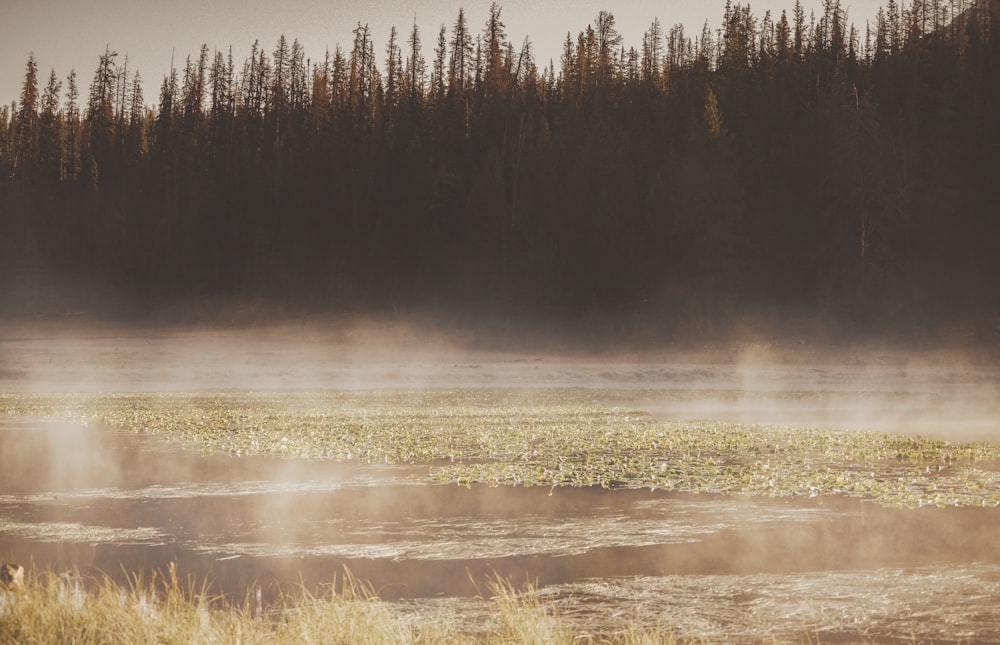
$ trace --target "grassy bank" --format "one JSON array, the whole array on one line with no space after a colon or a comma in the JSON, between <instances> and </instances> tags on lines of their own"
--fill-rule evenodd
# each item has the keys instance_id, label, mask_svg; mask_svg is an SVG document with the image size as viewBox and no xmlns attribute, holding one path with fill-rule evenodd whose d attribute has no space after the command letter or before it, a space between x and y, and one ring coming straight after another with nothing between
<instances>
[{"instance_id":1,"label":"grassy bank","mask_svg":"<svg viewBox=\"0 0 1000 645\"><path fill-rule=\"evenodd\" d=\"M207 587L181 580L172 566L165 574L155 574L147 580L135 574L124 587L107 578L96 580L49 573L36 577L29 575L23 588L17 591L0 590L0 643L22 645L64 643L80 645L189 644L303 644L314 643L356 645L428 644L433 645L480 643L487 645L608 643L624 645L667 644L678 642L666 631L629 631L608 635L577 634L536 599L530 587L518 590L507 581L495 580L488 590L494 620L474 634L442 621L421 622L394 610L392 604L381 602L369 588L349 575L336 586L341 590L317 596L302 590L281 596L273 605L265 607L252 594L238 606L212 597Z\"/></svg>"}]
</instances>

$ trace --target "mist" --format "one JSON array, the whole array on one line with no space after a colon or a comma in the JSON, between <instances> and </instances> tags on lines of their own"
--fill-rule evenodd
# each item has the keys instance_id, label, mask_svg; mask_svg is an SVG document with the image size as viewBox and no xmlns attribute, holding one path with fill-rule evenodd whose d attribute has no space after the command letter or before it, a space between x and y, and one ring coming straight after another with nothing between
<instances>
[{"instance_id":1,"label":"mist","mask_svg":"<svg viewBox=\"0 0 1000 645\"><path fill-rule=\"evenodd\" d=\"M617 391L623 400L608 403L635 405L659 417L883 431L956 441L1000 439L1000 375L993 351L971 347L912 347L882 343L814 343L797 336L791 339L744 340L730 336L687 343L594 342L585 335L505 334L458 326L360 316L330 317L251 325L128 325L66 320L7 323L0 330L0 390L45 392L172 391L235 389L393 389L479 387L512 388L583 387Z\"/></svg>"},{"instance_id":2,"label":"mist","mask_svg":"<svg viewBox=\"0 0 1000 645\"><path fill-rule=\"evenodd\" d=\"M537 582L540 594L579 629L615 631L626 614L645 626L667 620L684 634L725 639L763 633L747 602L775 617L766 633L801 633L806 617L815 633L853 633L860 619L870 634L916 634L940 639L940 625L963 619L982 635L1000 629L991 619L966 620L978 601L964 596L962 581L975 580L980 594L996 592L996 518L980 509L887 509L852 498L772 499L589 488L437 486L426 483L428 467L209 453L168 437L30 418L0 418L0 441L5 467L0 473L0 559L125 580L126 571L177 568L183 574L210 581L213 591L236 602L259 589L265 606L297 584L316 592L349 570L405 616L451 620L474 631L490 614L481 590L491 575ZM76 319L13 321L0 327L0 393L192 392L252 391L359 390L370 392L494 389L525 391L566 388L590 391L607 406L639 410L661 420L705 420L889 432L954 441L1000 441L1000 372L991 353L962 347L908 347L886 343L817 343L802 337L768 338L749 333L674 344L594 341L585 335L507 334L453 324L361 316L333 316L252 324L127 325ZM834 599L877 596L894 598L884 618L867 617L861 604ZM925 596L929 576L953 592L954 602L929 602ZM904 621L904 607L921 607L922 617Z\"/></svg>"},{"instance_id":3,"label":"mist","mask_svg":"<svg viewBox=\"0 0 1000 645\"><path fill-rule=\"evenodd\" d=\"M298 585L313 593L348 568L401 610L438 616L450 606L481 634L488 576L534 581L582 634L620 633L621 625L676 629L680 638L754 641L800 639L1000 642L1000 545L1000 310L996 163L1000 0L890 4L862 38L843 2L823 2L820 13L754 14L749 5L726 3L722 24L626 26L608 10L536 49L562 53L547 66L493 3L486 23L444 22L431 59L432 31L394 30L387 43L359 20L351 47L309 54L294 32L227 57L224 41L177 54L170 76L146 86L126 53L105 46L85 100L86 66L62 80L29 53L19 100L0 110L0 399L0 560L99 577L174 566L237 600Z\"/></svg>"}]
</instances>

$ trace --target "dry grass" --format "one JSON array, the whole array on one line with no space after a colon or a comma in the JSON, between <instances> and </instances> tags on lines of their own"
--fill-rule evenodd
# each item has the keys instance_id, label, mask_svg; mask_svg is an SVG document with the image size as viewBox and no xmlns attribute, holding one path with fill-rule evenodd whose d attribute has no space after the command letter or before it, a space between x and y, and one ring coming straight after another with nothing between
<instances>
[{"instance_id":1,"label":"dry grass","mask_svg":"<svg viewBox=\"0 0 1000 645\"><path fill-rule=\"evenodd\" d=\"M317 595L304 591L282 596L273 606L265 608L252 593L239 606L211 596L206 587L180 581L173 566L164 574L156 573L149 580L134 574L124 586L109 578L85 579L74 575L46 573L26 578L24 588L18 591L0 590L0 644L46 645L56 643L115 645L154 643L166 645L180 644L339 644L364 645L411 644L448 645L473 642L488 645L601 645L658 645L678 642L668 633L629 630L616 636L576 633L548 609L529 588L517 589L508 581L497 579L490 584L495 621L482 633L471 634L445 622L415 623L394 612L390 604L381 602L368 586L346 573L338 591Z\"/></svg>"}]
</instances>

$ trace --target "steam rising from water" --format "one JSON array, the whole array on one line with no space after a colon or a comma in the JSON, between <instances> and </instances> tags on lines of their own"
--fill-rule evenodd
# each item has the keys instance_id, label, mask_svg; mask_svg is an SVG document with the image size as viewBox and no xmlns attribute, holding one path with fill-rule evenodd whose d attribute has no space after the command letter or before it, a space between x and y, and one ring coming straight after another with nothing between
<instances>
[{"instance_id":1,"label":"steam rising from water","mask_svg":"<svg viewBox=\"0 0 1000 645\"><path fill-rule=\"evenodd\" d=\"M440 387L588 387L643 392L633 403L669 418L695 418L888 431L956 441L1000 439L1000 368L992 353L849 347L824 348L803 343L722 343L713 347L561 354L546 350L501 352L490 350L469 333L449 334L406 325L367 320L330 319L312 322L239 329L123 329L49 324L0 328L0 391L177 391L182 390L304 388L367 389Z\"/></svg>"},{"instance_id":2,"label":"steam rising from water","mask_svg":"<svg viewBox=\"0 0 1000 645\"><path fill-rule=\"evenodd\" d=\"M122 557L142 569L183 558L189 570L200 566L231 593L268 574L327 583L341 562L350 562L361 577L375 577L409 600L400 611L459 612L459 622L477 619L486 606L473 598L430 600L428 595L468 593L470 571L498 570L541 578L541 593L577 624L596 630L633 617L643 625L672 624L680 635L749 640L763 634L899 634L921 639L969 638L999 641L1000 547L995 547L996 514L936 510L875 512L854 501L847 506L666 496L636 491L562 491L470 490L414 484L426 467L342 467L330 463L195 455L153 437L116 435L96 429L3 419L0 429L4 462L0 477L0 556L47 552L55 559L85 544L87 562L114 571ZM588 387L606 392L609 404L637 406L663 417L881 430L953 440L1000 440L1000 370L991 358L888 350L833 350L737 345L695 350L565 355L487 351L469 340L399 326L328 323L243 330L119 330L103 328L30 327L0 329L0 391L161 391L257 388Z\"/></svg>"}]
</instances>

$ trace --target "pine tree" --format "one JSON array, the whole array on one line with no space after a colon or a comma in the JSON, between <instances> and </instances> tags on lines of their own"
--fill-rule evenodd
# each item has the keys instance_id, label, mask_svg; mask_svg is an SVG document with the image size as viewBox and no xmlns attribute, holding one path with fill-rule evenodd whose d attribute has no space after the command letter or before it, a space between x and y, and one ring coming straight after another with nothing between
<instances>
[{"instance_id":1,"label":"pine tree","mask_svg":"<svg viewBox=\"0 0 1000 645\"><path fill-rule=\"evenodd\" d=\"M667 40L667 56L668 66L671 72L687 66L690 61L688 55L689 40L685 35L685 27L681 24L675 24L670 31Z\"/></svg>"},{"instance_id":2,"label":"pine tree","mask_svg":"<svg viewBox=\"0 0 1000 645\"><path fill-rule=\"evenodd\" d=\"M471 88L471 70L474 62L473 55L474 51L472 39L465 17L464 10L460 8L457 19L453 25L448 72L448 90L451 95L461 96Z\"/></svg>"},{"instance_id":3,"label":"pine tree","mask_svg":"<svg viewBox=\"0 0 1000 645\"><path fill-rule=\"evenodd\" d=\"M439 31L437 43L434 51L435 55L433 63L431 81L431 93L435 102L440 102L444 98L446 91L446 76L445 72L447 48L446 28L442 25Z\"/></svg>"},{"instance_id":4,"label":"pine tree","mask_svg":"<svg viewBox=\"0 0 1000 645\"><path fill-rule=\"evenodd\" d=\"M334 114L334 122L338 121L340 116L348 112L349 80L348 62L341 47L336 45L330 75L331 110Z\"/></svg>"},{"instance_id":5,"label":"pine tree","mask_svg":"<svg viewBox=\"0 0 1000 645\"><path fill-rule=\"evenodd\" d=\"M902 45L903 39L900 10L898 5L895 0L888 0L886 7L886 21L889 45L889 50L892 55L898 54Z\"/></svg>"},{"instance_id":6,"label":"pine tree","mask_svg":"<svg viewBox=\"0 0 1000 645\"><path fill-rule=\"evenodd\" d=\"M84 170L89 186L96 191L100 185L99 181L102 174L113 176L114 172L109 172L114 163L115 138L114 134L115 122L116 91L118 80L118 70L115 63L118 53L107 47L105 54L100 57L99 64L91 84L87 110L84 119L88 135L86 139L88 144L83 157Z\"/></svg>"},{"instance_id":7,"label":"pine tree","mask_svg":"<svg viewBox=\"0 0 1000 645\"><path fill-rule=\"evenodd\" d=\"M570 99L574 102L579 101L581 88L581 78L579 62L577 55L577 49L570 33L567 32L560 61L560 77L559 84L561 94L564 100Z\"/></svg>"},{"instance_id":8,"label":"pine tree","mask_svg":"<svg viewBox=\"0 0 1000 645\"><path fill-rule=\"evenodd\" d=\"M489 16L484 33L484 38L486 50L485 73L484 81L487 101L491 101L505 92L511 82L509 69L503 51L507 37L504 24L500 18L501 8L493 1L489 10Z\"/></svg>"},{"instance_id":9,"label":"pine tree","mask_svg":"<svg viewBox=\"0 0 1000 645\"><path fill-rule=\"evenodd\" d=\"M305 50L297 38L293 40L290 52L287 87L287 95L289 103L289 111L296 117L296 123L300 124L305 113L308 109L309 97L308 75L305 58Z\"/></svg>"},{"instance_id":10,"label":"pine tree","mask_svg":"<svg viewBox=\"0 0 1000 645\"><path fill-rule=\"evenodd\" d=\"M53 68L41 100L41 109L39 117L39 163L42 182L49 184L56 183L61 179L63 172L62 148L63 124L60 112L60 96L62 85Z\"/></svg>"},{"instance_id":11,"label":"pine tree","mask_svg":"<svg viewBox=\"0 0 1000 645\"><path fill-rule=\"evenodd\" d=\"M206 90L206 75L208 63L208 46L204 43L200 49L200 53L197 63L193 63L189 55L186 62L183 82L182 99L183 113L186 121L192 123L202 117L204 109Z\"/></svg>"},{"instance_id":12,"label":"pine tree","mask_svg":"<svg viewBox=\"0 0 1000 645\"><path fill-rule=\"evenodd\" d=\"M291 70L291 54L285 34L281 34L272 56L272 68L271 87L269 88L270 98L269 104L273 108L273 112L280 117L288 111Z\"/></svg>"},{"instance_id":13,"label":"pine tree","mask_svg":"<svg viewBox=\"0 0 1000 645\"><path fill-rule=\"evenodd\" d=\"M130 169L134 169L147 152L147 147L145 121L145 105L143 87L140 73L137 69L133 74L127 95L127 115L125 131L125 148Z\"/></svg>"},{"instance_id":14,"label":"pine tree","mask_svg":"<svg viewBox=\"0 0 1000 645\"><path fill-rule=\"evenodd\" d=\"M706 92L704 110L704 118L705 126L709 134L713 138L720 138L725 136L726 132L717 98L714 92L711 88L707 88Z\"/></svg>"},{"instance_id":15,"label":"pine tree","mask_svg":"<svg viewBox=\"0 0 1000 645\"><path fill-rule=\"evenodd\" d=\"M660 86L662 64L664 35L662 27L657 17L643 36L642 65L642 77L650 86Z\"/></svg>"},{"instance_id":16,"label":"pine tree","mask_svg":"<svg viewBox=\"0 0 1000 645\"><path fill-rule=\"evenodd\" d=\"M29 182L35 172L39 154L39 122L38 105L39 101L38 90L37 63L33 53L30 53L26 66L26 70L15 121L14 154L13 168L14 174Z\"/></svg>"},{"instance_id":17,"label":"pine tree","mask_svg":"<svg viewBox=\"0 0 1000 645\"><path fill-rule=\"evenodd\" d=\"M793 32L793 49L796 59L801 60L805 53L805 21L804 10L800 0L796 0L794 7L793 14L794 31Z\"/></svg>"},{"instance_id":18,"label":"pine tree","mask_svg":"<svg viewBox=\"0 0 1000 645\"><path fill-rule=\"evenodd\" d=\"M790 56L792 51L791 31L786 12L783 10L776 27L775 43L777 59L782 63L786 63L790 60Z\"/></svg>"},{"instance_id":19,"label":"pine tree","mask_svg":"<svg viewBox=\"0 0 1000 645\"><path fill-rule=\"evenodd\" d=\"M404 73L401 50L397 41L397 29L392 25L386 49L385 74L386 74L384 104L385 116L390 127L394 124L397 112L400 106L404 83Z\"/></svg>"},{"instance_id":20,"label":"pine tree","mask_svg":"<svg viewBox=\"0 0 1000 645\"><path fill-rule=\"evenodd\" d=\"M67 78L64 113L66 127L64 144L65 152L65 163L63 167L63 179L70 182L74 182L79 178L81 170L81 123L79 103L79 95L76 80L76 72L72 68Z\"/></svg>"},{"instance_id":21,"label":"pine tree","mask_svg":"<svg viewBox=\"0 0 1000 645\"><path fill-rule=\"evenodd\" d=\"M594 31L597 41L597 74L598 82L601 87L607 87L614 77L615 69L613 62L613 57L622 43L622 38L615 26L615 19L613 13L606 11L600 11L594 23Z\"/></svg>"},{"instance_id":22,"label":"pine tree","mask_svg":"<svg viewBox=\"0 0 1000 645\"><path fill-rule=\"evenodd\" d=\"M376 70L374 60L374 47L367 24L363 26L359 22L353 31L355 38L349 62L348 103L355 122L365 129L370 129L374 121L375 91L377 80L373 75Z\"/></svg>"},{"instance_id":23,"label":"pine tree","mask_svg":"<svg viewBox=\"0 0 1000 645\"><path fill-rule=\"evenodd\" d=\"M408 46L407 69L407 92L410 104L415 107L420 104L425 90L426 74L426 66L422 51L422 47L419 29L415 19L414 24L407 42Z\"/></svg>"}]
</instances>

